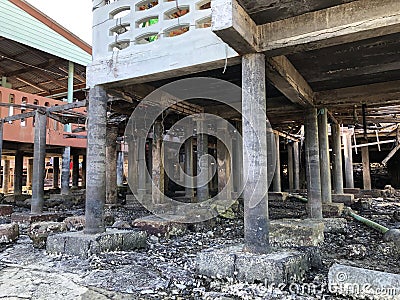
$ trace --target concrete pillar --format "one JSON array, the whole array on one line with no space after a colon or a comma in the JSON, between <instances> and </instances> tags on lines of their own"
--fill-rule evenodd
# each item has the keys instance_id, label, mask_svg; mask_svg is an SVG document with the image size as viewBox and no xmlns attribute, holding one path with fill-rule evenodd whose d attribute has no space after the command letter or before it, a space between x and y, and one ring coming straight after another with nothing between
<instances>
[{"instance_id":1,"label":"concrete pillar","mask_svg":"<svg viewBox=\"0 0 400 300\"><path fill-rule=\"evenodd\" d=\"M338 124L333 124L331 125L332 133L332 137L333 145L332 149L333 155L332 154L333 160L333 181L334 185L333 187L335 194L344 194L343 181L342 158L341 142L341 138L340 125Z\"/></svg>"},{"instance_id":2,"label":"concrete pillar","mask_svg":"<svg viewBox=\"0 0 400 300\"><path fill-rule=\"evenodd\" d=\"M117 151L117 186L123 186L124 168L124 152L122 151Z\"/></svg>"},{"instance_id":3,"label":"concrete pillar","mask_svg":"<svg viewBox=\"0 0 400 300\"><path fill-rule=\"evenodd\" d=\"M208 159L201 159L201 157L208 154L208 135L203 133L198 133L203 130L206 125L203 120L198 120L197 123L197 175L202 174L202 176L198 176L198 181L196 185L197 187L197 201L200 202L208 200L209 196L209 186L208 182L209 172L209 163Z\"/></svg>"},{"instance_id":4,"label":"concrete pillar","mask_svg":"<svg viewBox=\"0 0 400 300\"><path fill-rule=\"evenodd\" d=\"M369 154L369 150L368 146L361 148L362 155L363 173L363 186L365 190L371 190L371 184L370 165Z\"/></svg>"},{"instance_id":5,"label":"concrete pillar","mask_svg":"<svg viewBox=\"0 0 400 300\"><path fill-rule=\"evenodd\" d=\"M233 184L234 190L236 194L236 197L240 197L240 196L242 192L243 168L243 147L242 140L240 139L237 139L233 140L234 145L233 148L233 173L232 171L233 179Z\"/></svg>"},{"instance_id":6,"label":"concrete pillar","mask_svg":"<svg viewBox=\"0 0 400 300\"><path fill-rule=\"evenodd\" d=\"M72 178L72 187L77 188L78 188L79 182L79 155L73 155L73 161Z\"/></svg>"},{"instance_id":7,"label":"concrete pillar","mask_svg":"<svg viewBox=\"0 0 400 300\"><path fill-rule=\"evenodd\" d=\"M81 184L82 188L86 188L86 155L83 155L82 158L82 179Z\"/></svg>"},{"instance_id":8,"label":"concrete pillar","mask_svg":"<svg viewBox=\"0 0 400 300\"><path fill-rule=\"evenodd\" d=\"M317 109L311 108L306 110L305 131L305 148L306 170L308 197L307 209L310 218L322 219L322 208L321 189L320 168L319 145L318 133L317 114Z\"/></svg>"},{"instance_id":9,"label":"concrete pillar","mask_svg":"<svg viewBox=\"0 0 400 300\"><path fill-rule=\"evenodd\" d=\"M118 199L117 190L117 146L116 142L118 135L118 127L112 126L114 127L107 127L106 148L106 204L116 204Z\"/></svg>"},{"instance_id":10,"label":"concrete pillar","mask_svg":"<svg viewBox=\"0 0 400 300\"><path fill-rule=\"evenodd\" d=\"M275 149L276 155L276 162L275 173L273 179L273 191L276 192L281 192L281 170L280 151L280 145L279 141L280 139L278 134L275 134L275 143L276 151Z\"/></svg>"},{"instance_id":11,"label":"concrete pillar","mask_svg":"<svg viewBox=\"0 0 400 300\"><path fill-rule=\"evenodd\" d=\"M293 155L293 145L292 143L288 143L287 147L288 155L288 172L289 186L289 190L292 191L294 190L294 174Z\"/></svg>"},{"instance_id":12,"label":"concrete pillar","mask_svg":"<svg viewBox=\"0 0 400 300\"><path fill-rule=\"evenodd\" d=\"M352 149L351 134L347 134L349 133L343 135L344 156L345 164L345 175L346 187L349 188L354 188L353 166Z\"/></svg>"},{"instance_id":13,"label":"concrete pillar","mask_svg":"<svg viewBox=\"0 0 400 300\"><path fill-rule=\"evenodd\" d=\"M23 181L23 166L24 154L23 152L18 150L15 155L14 174L14 195L22 195Z\"/></svg>"},{"instance_id":14,"label":"concrete pillar","mask_svg":"<svg viewBox=\"0 0 400 300\"><path fill-rule=\"evenodd\" d=\"M70 173L70 152L71 148L69 147L64 147L64 149L62 157L62 164L61 183L61 194L64 195L68 195L69 193Z\"/></svg>"},{"instance_id":15,"label":"concrete pillar","mask_svg":"<svg viewBox=\"0 0 400 300\"><path fill-rule=\"evenodd\" d=\"M218 191L219 199L224 200L228 200L232 199L232 178L230 178L231 170L231 154L228 150L232 149L231 139L226 122L218 124L217 132L217 136L221 138L223 137L227 145L226 145L219 139L217 139L217 157Z\"/></svg>"},{"instance_id":16,"label":"concrete pillar","mask_svg":"<svg viewBox=\"0 0 400 300\"><path fill-rule=\"evenodd\" d=\"M300 188L300 157L299 146L299 142L294 142L293 145L293 166L294 172L293 176L294 176L293 180L294 186L294 190L299 190Z\"/></svg>"},{"instance_id":17,"label":"concrete pillar","mask_svg":"<svg viewBox=\"0 0 400 300\"><path fill-rule=\"evenodd\" d=\"M10 172L10 161L9 159L5 159L4 161L3 174L3 182L2 187L3 185L3 192L4 194L8 194L9 190L9 186Z\"/></svg>"},{"instance_id":18,"label":"concrete pillar","mask_svg":"<svg viewBox=\"0 0 400 300\"><path fill-rule=\"evenodd\" d=\"M164 174L163 155L162 142L163 134L163 130L161 122L156 121L153 126L153 131L152 154L152 179L153 183L152 188L152 200L154 204L160 204L163 202L164 190Z\"/></svg>"},{"instance_id":19,"label":"concrete pillar","mask_svg":"<svg viewBox=\"0 0 400 300\"><path fill-rule=\"evenodd\" d=\"M185 186L186 184L185 193L185 197L193 200L194 196L194 188L192 188L194 186L193 177L194 173L193 166L193 132L192 131L187 133L191 136L185 141L185 162L184 160L185 173L189 176L184 178L186 178ZM192 186L192 187L188 187L188 186Z\"/></svg>"},{"instance_id":20,"label":"concrete pillar","mask_svg":"<svg viewBox=\"0 0 400 300\"><path fill-rule=\"evenodd\" d=\"M59 157L53 157L53 188L59 188L59 184L60 168L60 162Z\"/></svg>"},{"instance_id":21,"label":"concrete pillar","mask_svg":"<svg viewBox=\"0 0 400 300\"><path fill-rule=\"evenodd\" d=\"M106 135L107 113L107 95L105 90L100 86L96 86L90 89L89 96L88 121L87 159L86 194L85 223L85 233L90 234L100 233L105 231L104 220L104 207L106 195Z\"/></svg>"},{"instance_id":22,"label":"concrete pillar","mask_svg":"<svg viewBox=\"0 0 400 300\"><path fill-rule=\"evenodd\" d=\"M27 187L32 188L33 176L33 159L28 159L27 174Z\"/></svg>"},{"instance_id":23,"label":"concrete pillar","mask_svg":"<svg viewBox=\"0 0 400 300\"><path fill-rule=\"evenodd\" d=\"M46 129L47 119L46 115L41 112L37 110L35 116L35 124L34 147L33 172L31 211L32 214L39 214L43 212L44 194L44 188L45 166L46 144Z\"/></svg>"},{"instance_id":24,"label":"concrete pillar","mask_svg":"<svg viewBox=\"0 0 400 300\"><path fill-rule=\"evenodd\" d=\"M243 195L244 201L244 241L245 245L244 250L248 252L261 254L269 252L270 247L269 242L268 188L266 183L268 182L267 161L267 139L265 138L267 133L266 122L266 89L265 58L264 54L256 53L242 56L242 112L243 140L244 156L243 160L244 164L244 173L247 177L247 181L245 186Z\"/></svg>"},{"instance_id":25,"label":"concrete pillar","mask_svg":"<svg viewBox=\"0 0 400 300\"><path fill-rule=\"evenodd\" d=\"M145 154L146 148L146 137L139 137L138 140L137 144L138 150L138 156L136 157L137 163L136 174L138 174L137 178L138 186L138 195L140 199L137 200L142 200L145 196L147 193L146 182L146 178L152 176L146 176L146 172L148 172L148 170L146 164ZM136 170L135 169L134 167L132 171Z\"/></svg>"},{"instance_id":26,"label":"concrete pillar","mask_svg":"<svg viewBox=\"0 0 400 300\"><path fill-rule=\"evenodd\" d=\"M327 117L327 109L320 109L318 116L318 129L319 149L320 165L321 187L321 195L323 203L332 203L332 196L331 173L330 167L329 144L328 126Z\"/></svg>"}]
</instances>

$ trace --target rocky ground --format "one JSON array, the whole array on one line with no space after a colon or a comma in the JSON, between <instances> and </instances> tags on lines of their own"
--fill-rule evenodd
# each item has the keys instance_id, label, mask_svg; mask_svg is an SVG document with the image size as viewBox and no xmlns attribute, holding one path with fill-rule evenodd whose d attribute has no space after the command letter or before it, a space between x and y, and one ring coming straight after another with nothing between
<instances>
[{"instance_id":1,"label":"rocky ground","mask_svg":"<svg viewBox=\"0 0 400 300\"><path fill-rule=\"evenodd\" d=\"M399 274L399 253L392 243L383 242L381 234L349 218L348 226L344 232L329 233L325 235L325 241L321 248L321 252L324 265L321 269L311 271L305 281L296 285L275 287L262 284L246 284L237 282L231 278L210 278L197 275L195 271L195 260L197 252L214 246L241 243L243 234L243 221L239 218L232 220L219 218L208 226L195 227L184 235L167 239L155 236L149 236L147 249L133 252L124 252L106 253L83 260L71 257L47 255L44 250L34 248L24 229L18 241L12 245L0 245L0 299L226 299L346 299L329 293L326 289L328 269L334 262ZM400 202L395 202L399 199L395 196L391 198L376 198L372 201L364 201L362 205L355 206L361 214L391 228L399 228ZM271 203L271 219L286 217L300 218L305 216L305 203L293 201L283 203ZM130 221L138 216L134 212L119 208L107 211L118 220ZM84 213L81 209L74 211L74 215ZM8 222L7 218L3 218L0 223Z\"/></svg>"}]
</instances>

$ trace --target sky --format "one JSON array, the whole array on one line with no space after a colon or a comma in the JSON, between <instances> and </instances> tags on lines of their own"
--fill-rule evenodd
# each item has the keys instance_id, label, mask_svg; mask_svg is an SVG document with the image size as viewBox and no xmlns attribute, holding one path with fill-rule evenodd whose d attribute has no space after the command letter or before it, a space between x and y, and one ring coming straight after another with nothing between
<instances>
[{"instance_id":1,"label":"sky","mask_svg":"<svg viewBox=\"0 0 400 300\"><path fill-rule=\"evenodd\" d=\"M47 15L61 25L91 45L92 37L91 29L92 25L92 0L25 0Z\"/></svg>"}]
</instances>

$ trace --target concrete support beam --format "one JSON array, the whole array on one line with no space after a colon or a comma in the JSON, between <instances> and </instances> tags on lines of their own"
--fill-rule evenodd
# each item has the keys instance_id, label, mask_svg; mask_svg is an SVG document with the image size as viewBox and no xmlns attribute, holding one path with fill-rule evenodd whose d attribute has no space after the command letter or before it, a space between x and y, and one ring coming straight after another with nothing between
<instances>
[{"instance_id":1,"label":"concrete support beam","mask_svg":"<svg viewBox=\"0 0 400 300\"><path fill-rule=\"evenodd\" d=\"M263 54L250 54L242 56L242 87L243 93L242 97L243 129L243 146L246 151L244 151L244 172L247 176L247 180L243 195L244 201L244 233L245 251L253 253L266 253L270 251L269 238L268 194L267 179L267 139L265 138L267 134L266 121L266 90L265 57Z\"/></svg>"},{"instance_id":2,"label":"concrete support beam","mask_svg":"<svg viewBox=\"0 0 400 300\"><path fill-rule=\"evenodd\" d=\"M353 164L352 151L352 147L351 134L347 134L349 133L343 135L344 156L345 164L345 176L346 188L354 188Z\"/></svg>"},{"instance_id":3,"label":"concrete support beam","mask_svg":"<svg viewBox=\"0 0 400 300\"><path fill-rule=\"evenodd\" d=\"M116 204L118 199L117 190L117 146L116 142L118 135L118 127L115 126L111 127L107 127L106 146L106 204Z\"/></svg>"},{"instance_id":4,"label":"concrete support beam","mask_svg":"<svg viewBox=\"0 0 400 300\"><path fill-rule=\"evenodd\" d=\"M15 155L14 172L14 195L22 195L23 179L23 166L24 154L23 152L18 150Z\"/></svg>"},{"instance_id":5,"label":"concrete support beam","mask_svg":"<svg viewBox=\"0 0 400 300\"><path fill-rule=\"evenodd\" d=\"M86 197L85 220L85 233L90 234L100 233L105 231L104 218L104 206L106 195L106 134L107 112L107 95L105 90L100 86L96 86L90 89L89 94L88 123L87 158L87 177Z\"/></svg>"},{"instance_id":6,"label":"concrete support beam","mask_svg":"<svg viewBox=\"0 0 400 300\"><path fill-rule=\"evenodd\" d=\"M123 186L124 176L124 152L122 151L117 151L117 185L118 187Z\"/></svg>"},{"instance_id":7,"label":"concrete support beam","mask_svg":"<svg viewBox=\"0 0 400 300\"><path fill-rule=\"evenodd\" d=\"M9 159L5 159L4 161L3 174L3 184L2 182L3 192L4 194L8 194L9 190L10 180L10 161Z\"/></svg>"},{"instance_id":8,"label":"concrete support beam","mask_svg":"<svg viewBox=\"0 0 400 300\"><path fill-rule=\"evenodd\" d=\"M293 155L294 173L294 190L299 190L300 188L300 157L299 146L299 142L294 142L293 145Z\"/></svg>"},{"instance_id":9,"label":"concrete support beam","mask_svg":"<svg viewBox=\"0 0 400 300\"><path fill-rule=\"evenodd\" d=\"M363 184L364 190L371 190L372 188L371 184L370 165L369 154L369 150L368 146L361 148L362 155L363 175Z\"/></svg>"},{"instance_id":10,"label":"concrete support beam","mask_svg":"<svg viewBox=\"0 0 400 300\"><path fill-rule=\"evenodd\" d=\"M60 168L60 161L59 157L53 157L53 188L59 188L59 184Z\"/></svg>"},{"instance_id":11,"label":"concrete support beam","mask_svg":"<svg viewBox=\"0 0 400 300\"><path fill-rule=\"evenodd\" d=\"M318 115L318 127L319 149L320 164L321 186L321 194L323 203L332 203L332 196L331 173L330 165L329 144L328 128L327 117L327 109L320 109Z\"/></svg>"},{"instance_id":12,"label":"concrete support beam","mask_svg":"<svg viewBox=\"0 0 400 300\"><path fill-rule=\"evenodd\" d=\"M198 133L203 131L204 126L206 126L203 120L198 120L197 123L197 171L198 178L197 187L197 201L200 202L208 200L209 196L209 186L208 182L209 170L209 162L206 158L201 159L202 156L208 155L208 135L204 133ZM202 174L202 176L198 175ZM200 184L203 182L204 184Z\"/></svg>"},{"instance_id":13,"label":"concrete support beam","mask_svg":"<svg viewBox=\"0 0 400 300\"><path fill-rule=\"evenodd\" d=\"M289 190L292 192L294 189L294 175L293 152L293 145L292 143L288 143L287 147L288 155L288 172L289 186Z\"/></svg>"},{"instance_id":14,"label":"concrete support beam","mask_svg":"<svg viewBox=\"0 0 400 300\"><path fill-rule=\"evenodd\" d=\"M72 156L73 160L72 178L72 187L77 188L78 188L79 182L79 155L75 155L75 154Z\"/></svg>"},{"instance_id":15,"label":"concrete support beam","mask_svg":"<svg viewBox=\"0 0 400 300\"><path fill-rule=\"evenodd\" d=\"M280 154L280 150L279 135L277 134L275 134L275 145L276 149L275 150L276 160L276 164L275 173L273 179L273 191L276 192L281 192L281 167Z\"/></svg>"},{"instance_id":16,"label":"concrete support beam","mask_svg":"<svg viewBox=\"0 0 400 300\"><path fill-rule=\"evenodd\" d=\"M333 181L334 185L333 188L335 192L335 194L342 194L344 193L343 188L343 180L342 161L341 138L340 125L338 124L333 123L332 125L331 123L333 145L332 147L333 151L332 155L333 159Z\"/></svg>"},{"instance_id":17,"label":"concrete support beam","mask_svg":"<svg viewBox=\"0 0 400 300\"><path fill-rule=\"evenodd\" d=\"M62 156L62 163L61 182L61 194L64 195L68 195L69 193L70 173L70 154L71 148L69 147L64 147L64 150Z\"/></svg>"},{"instance_id":18,"label":"concrete support beam","mask_svg":"<svg viewBox=\"0 0 400 300\"><path fill-rule=\"evenodd\" d=\"M153 180L152 189L152 198L153 204L159 204L163 203L164 191L164 181L163 148L162 144L163 136L163 126L160 121L156 121L153 126L153 131L152 154L152 182Z\"/></svg>"},{"instance_id":19,"label":"concrete support beam","mask_svg":"<svg viewBox=\"0 0 400 300\"><path fill-rule=\"evenodd\" d=\"M308 200L307 207L308 213L310 218L322 219L322 208L321 189L320 168L319 145L318 133L317 114L317 109L311 108L306 111L305 132L305 146L306 168L307 185L308 195Z\"/></svg>"},{"instance_id":20,"label":"concrete support beam","mask_svg":"<svg viewBox=\"0 0 400 300\"><path fill-rule=\"evenodd\" d=\"M40 214L43 212L44 194L44 186L46 146L46 129L47 119L46 115L41 112L37 109L35 117L35 124L34 147L33 172L31 211L32 214Z\"/></svg>"},{"instance_id":21,"label":"concrete support beam","mask_svg":"<svg viewBox=\"0 0 400 300\"><path fill-rule=\"evenodd\" d=\"M221 123L223 124L218 124L217 136L221 138L224 137L225 142L229 144L225 145L219 138L217 141L217 161L218 183L218 191L219 199L224 200L231 199L232 195L232 178L230 178L231 170L231 154L229 153L229 149L232 149L231 138L228 129L225 122Z\"/></svg>"},{"instance_id":22,"label":"concrete support beam","mask_svg":"<svg viewBox=\"0 0 400 300\"><path fill-rule=\"evenodd\" d=\"M189 177L185 177L186 179L185 186L186 184L185 193L186 198L193 199L194 197L194 188L188 187L189 186L194 186L193 178L190 178L194 176L193 161L193 132L189 132L187 133L191 136L185 141L185 160L184 162L185 172Z\"/></svg>"}]
</instances>

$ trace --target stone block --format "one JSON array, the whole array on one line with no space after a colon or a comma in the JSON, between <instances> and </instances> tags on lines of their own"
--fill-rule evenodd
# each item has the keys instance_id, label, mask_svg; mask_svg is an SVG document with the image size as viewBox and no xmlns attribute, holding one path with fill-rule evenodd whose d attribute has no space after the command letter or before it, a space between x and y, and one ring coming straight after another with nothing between
<instances>
[{"instance_id":1,"label":"stone block","mask_svg":"<svg viewBox=\"0 0 400 300\"><path fill-rule=\"evenodd\" d=\"M342 203L323 203L322 208L324 218L337 217L341 216L343 213L345 205Z\"/></svg>"},{"instance_id":2,"label":"stone block","mask_svg":"<svg viewBox=\"0 0 400 300\"><path fill-rule=\"evenodd\" d=\"M18 224L14 223L10 224L1 224L0 227L0 244L5 243L11 243L18 239L19 235L19 228Z\"/></svg>"},{"instance_id":3,"label":"stone block","mask_svg":"<svg viewBox=\"0 0 400 300\"><path fill-rule=\"evenodd\" d=\"M328 278L328 286L331 293L350 297L354 299L400 299L400 275L360 268L337 264L335 264L329 269Z\"/></svg>"},{"instance_id":4,"label":"stone block","mask_svg":"<svg viewBox=\"0 0 400 300\"><path fill-rule=\"evenodd\" d=\"M327 233L345 233L347 230L347 220L343 218L324 218L323 221L325 226L324 227L324 232Z\"/></svg>"},{"instance_id":5,"label":"stone block","mask_svg":"<svg viewBox=\"0 0 400 300\"><path fill-rule=\"evenodd\" d=\"M344 188L344 193L347 194L359 195L360 193L360 188Z\"/></svg>"},{"instance_id":6,"label":"stone block","mask_svg":"<svg viewBox=\"0 0 400 300\"><path fill-rule=\"evenodd\" d=\"M65 218L63 222L64 222L66 226L68 231L80 231L84 229L85 225L85 216L83 215L79 216L77 216L69 217Z\"/></svg>"},{"instance_id":7,"label":"stone block","mask_svg":"<svg viewBox=\"0 0 400 300\"><path fill-rule=\"evenodd\" d=\"M11 205L0 205L0 216L10 216L13 212L13 206Z\"/></svg>"},{"instance_id":8,"label":"stone block","mask_svg":"<svg viewBox=\"0 0 400 300\"><path fill-rule=\"evenodd\" d=\"M37 222L42 222L53 221L57 222L64 217L60 214L56 213L45 212L47 213L38 214L20 213L13 213L11 216L11 221L13 222L27 224L31 224Z\"/></svg>"},{"instance_id":9,"label":"stone block","mask_svg":"<svg viewBox=\"0 0 400 300\"><path fill-rule=\"evenodd\" d=\"M280 220L274 220L270 221L270 241L271 245L281 247L315 246L319 245L323 242L324 238L324 224L322 221L309 219L300 220L298 219L282 219Z\"/></svg>"},{"instance_id":10,"label":"stone block","mask_svg":"<svg viewBox=\"0 0 400 300\"><path fill-rule=\"evenodd\" d=\"M37 222L39 223L35 223L31 224L28 232L28 236L30 237L33 242L33 246L36 248L45 248L47 239L49 235L57 233L65 232L67 229L65 223L59 222Z\"/></svg>"},{"instance_id":11,"label":"stone block","mask_svg":"<svg viewBox=\"0 0 400 300\"><path fill-rule=\"evenodd\" d=\"M268 195L268 200L271 201L286 201L287 199L289 194L285 192L269 192Z\"/></svg>"},{"instance_id":12,"label":"stone block","mask_svg":"<svg viewBox=\"0 0 400 300\"><path fill-rule=\"evenodd\" d=\"M197 254L196 261L196 265L198 273L206 276L213 277L211 276L225 278L230 277L234 277L235 267L235 262L237 253L241 250L240 246L235 246L231 247L226 247L218 249L209 249L202 251Z\"/></svg>"},{"instance_id":13,"label":"stone block","mask_svg":"<svg viewBox=\"0 0 400 300\"><path fill-rule=\"evenodd\" d=\"M147 217L139 218L133 221L133 226L140 229L145 231L150 234L156 235L169 236L175 236L183 234L187 230L187 225L181 222L185 220L184 217L172 215L160 215L156 216L152 215Z\"/></svg>"},{"instance_id":14,"label":"stone block","mask_svg":"<svg viewBox=\"0 0 400 300\"><path fill-rule=\"evenodd\" d=\"M354 194L332 194L332 202L335 203L342 203L346 205L350 205L354 203Z\"/></svg>"},{"instance_id":15,"label":"stone block","mask_svg":"<svg viewBox=\"0 0 400 300\"><path fill-rule=\"evenodd\" d=\"M53 254L64 254L73 256L77 256L81 258L86 258L92 255L105 252L118 251L128 251L146 247L146 238L147 236L145 232L137 230L120 230L110 229L103 233L91 235L80 232L69 232L61 234L52 235L48 237L46 248L47 252Z\"/></svg>"}]
</instances>

